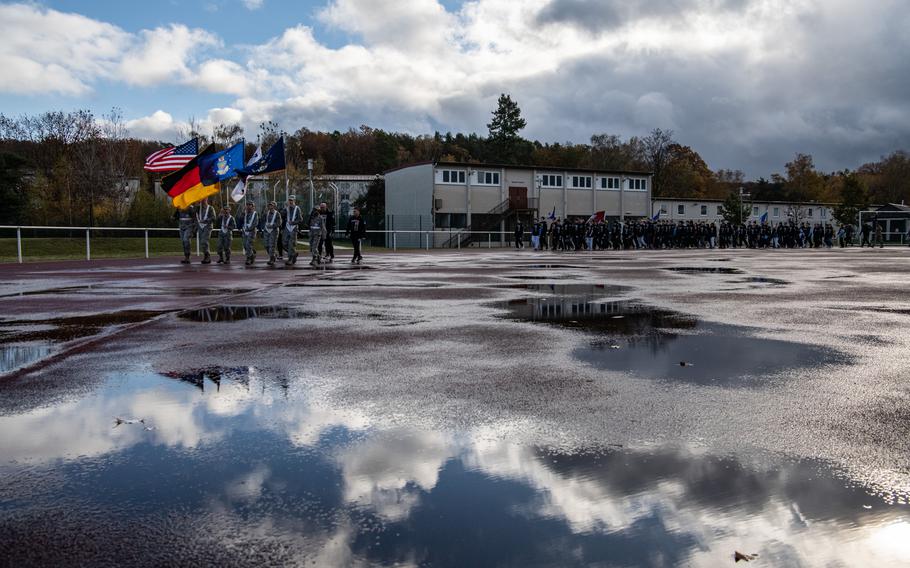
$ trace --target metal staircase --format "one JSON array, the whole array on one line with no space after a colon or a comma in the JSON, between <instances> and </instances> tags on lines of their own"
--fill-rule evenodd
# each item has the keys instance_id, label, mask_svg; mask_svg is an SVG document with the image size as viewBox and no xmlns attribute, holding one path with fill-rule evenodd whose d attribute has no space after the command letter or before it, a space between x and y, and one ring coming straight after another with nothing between
<instances>
[{"instance_id":1,"label":"metal staircase","mask_svg":"<svg viewBox=\"0 0 910 568\"><path fill-rule=\"evenodd\" d=\"M498 230L502 222L516 215L520 212L536 210L536 208L519 208L513 207L513 198L508 198L487 212L485 213L483 221L473 223L452 236L443 244L443 248L447 248L468 246L482 236L473 233L486 232L494 232ZM526 200L532 203L533 205L533 200Z\"/></svg>"}]
</instances>

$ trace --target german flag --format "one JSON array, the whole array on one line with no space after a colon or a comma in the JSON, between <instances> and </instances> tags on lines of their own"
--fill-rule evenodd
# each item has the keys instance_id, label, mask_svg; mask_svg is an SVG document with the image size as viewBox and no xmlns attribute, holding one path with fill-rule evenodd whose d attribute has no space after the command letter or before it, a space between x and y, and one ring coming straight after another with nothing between
<instances>
[{"instance_id":1,"label":"german flag","mask_svg":"<svg viewBox=\"0 0 910 568\"><path fill-rule=\"evenodd\" d=\"M166 176L162 179L162 188L172 200L175 207L184 208L192 204L218 192L218 185L203 185L199 163L201 157L214 153L214 144L210 144L182 168L173 173Z\"/></svg>"}]
</instances>

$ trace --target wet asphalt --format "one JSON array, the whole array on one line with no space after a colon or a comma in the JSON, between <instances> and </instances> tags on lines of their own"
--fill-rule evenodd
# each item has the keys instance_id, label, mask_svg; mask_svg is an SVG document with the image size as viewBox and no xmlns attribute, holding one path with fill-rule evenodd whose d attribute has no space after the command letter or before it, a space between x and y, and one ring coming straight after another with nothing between
<instances>
[{"instance_id":1,"label":"wet asphalt","mask_svg":"<svg viewBox=\"0 0 910 568\"><path fill-rule=\"evenodd\" d=\"M719 565L743 547L767 565L847 566L910 562L910 336L910 248L876 250L586 252L559 254L492 250L371 255L363 267L339 262L323 269L182 265L167 260L71 262L0 266L0 559L0 565L158 565L196 563L226 565Z\"/></svg>"}]
</instances>

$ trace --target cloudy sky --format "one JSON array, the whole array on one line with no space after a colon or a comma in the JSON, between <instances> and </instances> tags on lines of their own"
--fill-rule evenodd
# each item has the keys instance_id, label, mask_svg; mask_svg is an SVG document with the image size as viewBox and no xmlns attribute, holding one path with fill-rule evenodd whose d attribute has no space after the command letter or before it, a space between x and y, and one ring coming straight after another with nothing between
<instances>
[{"instance_id":1,"label":"cloudy sky","mask_svg":"<svg viewBox=\"0 0 910 568\"><path fill-rule=\"evenodd\" d=\"M523 135L545 141L587 142L592 132L642 136L655 127L673 129L678 140L697 149L712 168L740 168L753 177L779 171L795 152L810 152L823 170L853 167L899 148L910 149L910 9L907 0L472 0L160 0L146 2L50 0L0 5L0 113L13 114L88 107L99 114L120 106L135 136L175 141L180 125L193 116L204 124L239 122L254 136L260 122L271 119L285 129L343 129L365 125L420 134L438 131L483 132L500 91L513 94L529 123Z\"/></svg>"}]
</instances>

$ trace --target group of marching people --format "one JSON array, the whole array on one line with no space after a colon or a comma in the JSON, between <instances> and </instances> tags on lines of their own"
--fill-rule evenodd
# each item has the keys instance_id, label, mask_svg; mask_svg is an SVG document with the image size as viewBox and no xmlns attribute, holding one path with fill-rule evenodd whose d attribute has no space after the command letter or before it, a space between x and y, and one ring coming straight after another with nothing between
<instances>
[{"instance_id":1,"label":"group of marching people","mask_svg":"<svg viewBox=\"0 0 910 568\"><path fill-rule=\"evenodd\" d=\"M240 216L234 217L230 206L223 206L220 215L216 214L215 209L206 198L197 205L175 211L174 217L178 222L184 257L181 264L190 264L191 239L195 236L198 240L203 264L211 264L210 239L213 229L218 229L217 244L218 264L230 264L234 231L239 231L242 239L246 267L255 264L257 253L255 247L256 237L260 235L269 258L267 266L273 266L286 255L285 266L292 266L296 264L298 256L296 249L298 235L301 230L308 230L311 255L311 266L332 263L334 259L333 237L336 227L334 212L329 210L325 202L316 206L306 220L296 202L296 196L290 195L285 207L279 210L276 201L270 201L261 215L252 201L247 201ZM362 263L361 240L366 237L366 223L355 207L347 224L345 235L351 238L354 252L351 264Z\"/></svg>"},{"instance_id":2,"label":"group of marching people","mask_svg":"<svg viewBox=\"0 0 910 568\"><path fill-rule=\"evenodd\" d=\"M561 251L600 250L718 248L827 248L853 246L855 231L853 225L844 225L836 229L830 223L784 223L772 224L755 222L738 224L724 222L639 220L623 223L617 221L587 220L580 218L562 220L557 218L550 223L544 217L533 222L529 230L532 249ZM881 226L866 224L861 228L862 246L882 245ZM525 228L520 221L516 224L515 235L516 248L524 248Z\"/></svg>"}]
</instances>

